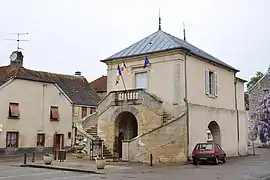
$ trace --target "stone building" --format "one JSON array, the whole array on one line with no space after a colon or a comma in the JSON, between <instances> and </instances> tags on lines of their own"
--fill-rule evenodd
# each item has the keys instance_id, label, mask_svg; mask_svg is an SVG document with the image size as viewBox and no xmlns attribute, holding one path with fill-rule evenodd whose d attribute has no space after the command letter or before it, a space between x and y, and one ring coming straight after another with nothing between
<instances>
[{"instance_id":1,"label":"stone building","mask_svg":"<svg viewBox=\"0 0 270 180\"><path fill-rule=\"evenodd\" d=\"M57 149L63 149L74 144L75 131L73 128L73 122L87 116L96 110L97 103L100 99L94 90L90 87L86 78L77 73L77 75L67 75L31 70L23 67L23 56L21 52L15 50L10 57L10 65L0 67L0 119L0 150L2 153L21 152L34 149L38 151Z\"/></svg>"},{"instance_id":2,"label":"stone building","mask_svg":"<svg viewBox=\"0 0 270 180\"><path fill-rule=\"evenodd\" d=\"M148 162L151 153L155 163L166 162L185 162L189 158L196 143L207 141L206 132L211 131L214 141L219 144L226 151L228 156L235 156L247 153L247 127L244 100L244 85L246 81L236 77L238 70L185 41L162 31L160 26L159 30L106 59L101 61L107 65L107 95L99 102L97 113L83 122L83 128L89 130L96 128L95 137L102 138L107 149L112 153L120 156L123 160L144 162ZM126 66L121 72L125 83L121 81L116 84L118 66L124 62ZM151 67L143 68L147 58Z\"/></svg>"},{"instance_id":3,"label":"stone building","mask_svg":"<svg viewBox=\"0 0 270 180\"><path fill-rule=\"evenodd\" d=\"M255 84L250 88L248 92L249 102L249 110L250 114L256 113L255 112L255 110L259 103L259 99L264 95L269 93L270 87L270 77L269 72L270 74L270 68L269 68L262 78Z\"/></svg>"}]
</instances>

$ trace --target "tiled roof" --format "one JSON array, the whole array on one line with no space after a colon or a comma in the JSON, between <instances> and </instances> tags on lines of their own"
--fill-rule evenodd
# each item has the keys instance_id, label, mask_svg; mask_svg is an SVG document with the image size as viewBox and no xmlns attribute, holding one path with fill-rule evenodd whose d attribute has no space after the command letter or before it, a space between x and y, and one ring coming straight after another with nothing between
<instances>
[{"instance_id":1,"label":"tiled roof","mask_svg":"<svg viewBox=\"0 0 270 180\"><path fill-rule=\"evenodd\" d=\"M233 70L238 71L238 70L227 64L214 57L200 49L194 46L183 40L169 34L161 30L158 30L158 31L148 36L141 40L126 48L115 54L104 60L103 61L111 60L115 59L128 57L150 53L157 52L165 51L175 49L179 49L183 48L188 49L195 55L196 55L213 62L226 67Z\"/></svg>"},{"instance_id":2,"label":"tiled roof","mask_svg":"<svg viewBox=\"0 0 270 180\"><path fill-rule=\"evenodd\" d=\"M102 76L97 79L91 82L90 81L90 85L93 86L91 87L97 91L95 92L106 92L107 90L107 76Z\"/></svg>"},{"instance_id":3,"label":"tiled roof","mask_svg":"<svg viewBox=\"0 0 270 180\"><path fill-rule=\"evenodd\" d=\"M52 73L48 72L36 71L27 69L21 66L3 66L1 67L0 68L0 85L4 84L7 81L12 78L16 78L35 81L45 82L52 83L56 83L65 93L72 101L73 103L77 105L96 106L100 98L95 91L89 84L85 77L81 76L67 75Z\"/></svg>"}]
</instances>

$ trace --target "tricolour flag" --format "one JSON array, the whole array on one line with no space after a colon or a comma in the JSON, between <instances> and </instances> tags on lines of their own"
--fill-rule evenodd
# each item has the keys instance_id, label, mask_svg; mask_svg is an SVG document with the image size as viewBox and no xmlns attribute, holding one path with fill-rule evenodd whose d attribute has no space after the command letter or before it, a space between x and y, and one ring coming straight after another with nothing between
<instances>
[{"instance_id":1,"label":"tricolour flag","mask_svg":"<svg viewBox=\"0 0 270 180\"><path fill-rule=\"evenodd\" d=\"M122 72L123 71L126 69L127 69L127 67L125 63L123 61L120 68Z\"/></svg>"},{"instance_id":2,"label":"tricolour flag","mask_svg":"<svg viewBox=\"0 0 270 180\"><path fill-rule=\"evenodd\" d=\"M144 67L142 68L150 67L151 64L150 63L147 56L145 56Z\"/></svg>"},{"instance_id":3,"label":"tricolour flag","mask_svg":"<svg viewBox=\"0 0 270 180\"><path fill-rule=\"evenodd\" d=\"M122 74L119 64L118 64L116 72L116 84L114 85L117 85L118 84L120 80L120 76L122 76Z\"/></svg>"}]
</instances>

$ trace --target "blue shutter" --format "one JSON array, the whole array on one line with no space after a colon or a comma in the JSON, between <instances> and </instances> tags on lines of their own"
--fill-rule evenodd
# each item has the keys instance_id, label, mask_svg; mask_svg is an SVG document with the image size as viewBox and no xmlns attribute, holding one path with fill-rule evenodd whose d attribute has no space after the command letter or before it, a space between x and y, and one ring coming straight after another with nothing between
<instances>
[{"instance_id":1,"label":"blue shutter","mask_svg":"<svg viewBox=\"0 0 270 180\"><path fill-rule=\"evenodd\" d=\"M209 92L209 70L206 70L205 73L205 92L208 96Z\"/></svg>"}]
</instances>

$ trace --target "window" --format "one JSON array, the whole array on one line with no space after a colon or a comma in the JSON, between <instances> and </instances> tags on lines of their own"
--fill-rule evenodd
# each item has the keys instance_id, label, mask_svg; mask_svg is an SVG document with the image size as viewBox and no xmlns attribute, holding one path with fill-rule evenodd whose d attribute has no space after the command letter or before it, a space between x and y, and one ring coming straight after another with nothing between
<instances>
[{"instance_id":1,"label":"window","mask_svg":"<svg viewBox=\"0 0 270 180\"><path fill-rule=\"evenodd\" d=\"M205 150L206 151L214 149L213 148L213 144L198 144L195 149L196 150Z\"/></svg>"},{"instance_id":2,"label":"window","mask_svg":"<svg viewBox=\"0 0 270 180\"><path fill-rule=\"evenodd\" d=\"M70 133L72 132L68 132L68 139L71 139L72 134Z\"/></svg>"},{"instance_id":3,"label":"window","mask_svg":"<svg viewBox=\"0 0 270 180\"><path fill-rule=\"evenodd\" d=\"M19 103L9 103L9 118L14 118L15 119L19 118L20 114L19 109Z\"/></svg>"},{"instance_id":4,"label":"window","mask_svg":"<svg viewBox=\"0 0 270 180\"><path fill-rule=\"evenodd\" d=\"M143 89L147 89L148 87L148 77L147 72L143 72L139 73L135 73L135 88L138 89L142 88Z\"/></svg>"},{"instance_id":5,"label":"window","mask_svg":"<svg viewBox=\"0 0 270 180\"><path fill-rule=\"evenodd\" d=\"M217 96L218 94L218 74L216 72L208 70L206 70L205 79L205 90L207 95Z\"/></svg>"},{"instance_id":6,"label":"window","mask_svg":"<svg viewBox=\"0 0 270 180\"><path fill-rule=\"evenodd\" d=\"M87 107L82 107L81 116L81 118L83 118L87 116Z\"/></svg>"},{"instance_id":7,"label":"window","mask_svg":"<svg viewBox=\"0 0 270 180\"><path fill-rule=\"evenodd\" d=\"M44 133L41 133L37 134L37 146L39 146L44 147L45 145L45 134Z\"/></svg>"},{"instance_id":8,"label":"window","mask_svg":"<svg viewBox=\"0 0 270 180\"><path fill-rule=\"evenodd\" d=\"M6 147L18 148L19 132L7 132L6 141Z\"/></svg>"},{"instance_id":9,"label":"window","mask_svg":"<svg viewBox=\"0 0 270 180\"><path fill-rule=\"evenodd\" d=\"M95 112L96 112L96 108L91 108L91 113L90 111L91 114Z\"/></svg>"},{"instance_id":10,"label":"window","mask_svg":"<svg viewBox=\"0 0 270 180\"><path fill-rule=\"evenodd\" d=\"M50 120L54 121L58 121L59 119L59 114L58 107L54 106L51 106L50 113Z\"/></svg>"}]
</instances>

